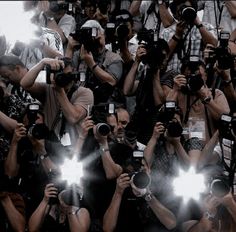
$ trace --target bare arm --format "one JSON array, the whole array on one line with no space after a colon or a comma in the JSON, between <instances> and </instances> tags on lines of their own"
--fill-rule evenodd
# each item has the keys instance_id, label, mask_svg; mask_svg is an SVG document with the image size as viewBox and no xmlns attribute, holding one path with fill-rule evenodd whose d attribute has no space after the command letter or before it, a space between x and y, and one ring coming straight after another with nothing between
<instances>
[{"instance_id":1,"label":"bare arm","mask_svg":"<svg viewBox=\"0 0 236 232\"><path fill-rule=\"evenodd\" d=\"M0 123L3 128L10 133L12 133L16 127L17 125L17 121L9 117L2 112L0 110Z\"/></svg>"},{"instance_id":2,"label":"bare arm","mask_svg":"<svg viewBox=\"0 0 236 232\"><path fill-rule=\"evenodd\" d=\"M122 173L117 179L117 181L116 188L109 206L104 215L103 220L103 231L106 232L111 232L115 230L117 223L120 207L123 194L124 190L130 185L130 178L129 178L127 173Z\"/></svg>"},{"instance_id":3,"label":"bare arm","mask_svg":"<svg viewBox=\"0 0 236 232\"><path fill-rule=\"evenodd\" d=\"M236 18L236 2L234 1L225 1L225 5L227 8L230 14L233 19Z\"/></svg>"},{"instance_id":4,"label":"bare arm","mask_svg":"<svg viewBox=\"0 0 236 232\"><path fill-rule=\"evenodd\" d=\"M25 231L26 220L25 219L21 213L16 209L12 201L8 195L4 197L2 197L0 199L0 203L2 204L2 208L3 207L7 217L14 231Z\"/></svg>"},{"instance_id":5,"label":"bare arm","mask_svg":"<svg viewBox=\"0 0 236 232\"><path fill-rule=\"evenodd\" d=\"M161 4L160 3L159 8L160 16L162 23L165 28L171 26L173 24L174 20L173 16L170 13L165 3Z\"/></svg>"},{"instance_id":6,"label":"bare arm","mask_svg":"<svg viewBox=\"0 0 236 232\"><path fill-rule=\"evenodd\" d=\"M153 93L155 105L157 106L164 103L165 101L165 95L160 82L160 72L159 68L155 74L154 73L153 84Z\"/></svg>"},{"instance_id":7,"label":"bare arm","mask_svg":"<svg viewBox=\"0 0 236 232\"><path fill-rule=\"evenodd\" d=\"M132 16L136 16L140 14L139 10L142 0L133 0L130 6L129 11Z\"/></svg>"}]
</instances>

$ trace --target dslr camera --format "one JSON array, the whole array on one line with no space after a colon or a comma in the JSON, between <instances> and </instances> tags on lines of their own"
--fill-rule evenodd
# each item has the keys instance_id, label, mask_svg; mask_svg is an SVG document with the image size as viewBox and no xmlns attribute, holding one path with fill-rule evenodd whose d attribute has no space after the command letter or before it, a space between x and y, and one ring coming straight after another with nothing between
<instances>
[{"instance_id":1,"label":"dslr camera","mask_svg":"<svg viewBox=\"0 0 236 232\"><path fill-rule=\"evenodd\" d=\"M50 170L48 173L48 179L49 183L53 183L56 188L57 188L59 194L62 190L63 192L61 196L61 197L63 201L64 202L68 205L78 206L81 204L79 204L82 197L82 193L78 190L79 188L79 187L75 185L69 186L66 185L66 181L62 181L60 178L60 174L55 170ZM51 205L58 204L59 202L58 198L50 198L49 200L49 204Z\"/></svg>"},{"instance_id":2,"label":"dslr camera","mask_svg":"<svg viewBox=\"0 0 236 232\"><path fill-rule=\"evenodd\" d=\"M96 39L95 39L98 35L98 29L94 27L93 28L89 27L85 27L78 29L75 33L71 33L70 36L75 40L81 44L79 45L84 45L84 48L88 51L92 51L93 48L97 46L96 41Z\"/></svg>"},{"instance_id":3,"label":"dslr camera","mask_svg":"<svg viewBox=\"0 0 236 232\"><path fill-rule=\"evenodd\" d=\"M162 108L160 109L159 114L157 118L157 121L162 122L163 126L168 130L168 135L171 137L180 137L183 131L183 129L179 122L176 120L174 118L175 113L177 113L180 111L177 109L176 102L174 101L166 101Z\"/></svg>"},{"instance_id":4,"label":"dslr camera","mask_svg":"<svg viewBox=\"0 0 236 232\"><path fill-rule=\"evenodd\" d=\"M234 141L236 137L236 117L228 115L229 114L222 114L219 123L219 133L221 137L229 140Z\"/></svg>"},{"instance_id":5,"label":"dslr camera","mask_svg":"<svg viewBox=\"0 0 236 232\"><path fill-rule=\"evenodd\" d=\"M214 65L217 60L218 63L218 67L223 70L225 70L229 69L233 67L233 55L229 53L228 44L230 36L230 33L226 31L222 31L220 32L219 41L219 46L216 48L210 48L210 50L208 54L206 56L206 63L209 64Z\"/></svg>"},{"instance_id":6,"label":"dslr camera","mask_svg":"<svg viewBox=\"0 0 236 232\"><path fill-rule=\"evenodd\" d=\"M189 94L194 93L200 90L204 84L204 82L200 73L195 74L199 69L200 62L199 61L199 57L195 56L191 56L190 55L189 60L184 61L184 63L183 67L188 68L190 71L190 75L187 75L186 78L187 82L186 85L181 87L181 91L186 94L191 93Z\"/></svg>"},{"instance_id":7,"label":"dslr camera","mask_svg":"<svg viewBox=\"0 0 236 232\"><path fill-rule=\"evenodd\" d=\"M143 166L142 162L144 155L143 156L143 151L138 150L134 150L133 153L131 160L131 166L133 167L133 171L129 173L129 176L131 180L135 187L139 188L140 189L145 189L150 184L151 180L149 176L146 172L142 170L142 166Z\"/></svg>"},{"instance_id":8,"label":"dslr camera","mask_svg":"<svg viewBox=\"0 0 236 232\"><path fill-rule=\"evenodd\" d=\"M49 134L49 130L47 126L43 123L36 123L37 117L38 119L39 107L40 109L39 104L29 104L27 107L26 113L29 123L27 127L28 134L36 139L40 140L41 139L45 139L47 138Z\"/></svg>"},{"instance_id":9,"label":"dslr camera","mask_svg":"<svg viewBox=\"0 0 236 232\"><path fill-rule=\"evenodd\" d=\"M158 39L158 35L157 31L153 31L152 29L148 30L144 28L140 30L137 35L137 38L140 44L144 45L145 48L147 52L147 54L141 58L143 63L149 65L151 69L155 69L159 68L162 64L165 58L165 56L163 53L164 47L162 47L163 43L160 43L161 39ZM158 53L158 57L157 55ZM155 56L155 60L154 58Z\"/></svg>"},{"instance_id":10,"label":"dslr camera","mask_svg":"<svg viewBox=\"0 0 236 232\"><path fill-rule=\"evenodd\" d=\"M95 105L92 107L91 114L91 118L94 122L96 126L96 131L99 135L103 136L107 136L113 129L111 126L106 123L106 117L110 114L115 114L115 105L113 104L98 104L100 105Z\"/></svg>"},{"instance_id":11,"label":"dslr camera","mask_svg":"<svg viewBox=\"0 0 236 232\"><path fill-rule=\"evenodd\" d=\"M51 65L46 65L46 83L48 84L52 84L51 81L51 74L54 74L54 80L57 86L62 87L62 88L66 86L73 81L77 81L81 78L78 72L74 72L64 73L63 68L60 68L60 70L52 70L50 66Z\"/></svg>"}]
</instances>

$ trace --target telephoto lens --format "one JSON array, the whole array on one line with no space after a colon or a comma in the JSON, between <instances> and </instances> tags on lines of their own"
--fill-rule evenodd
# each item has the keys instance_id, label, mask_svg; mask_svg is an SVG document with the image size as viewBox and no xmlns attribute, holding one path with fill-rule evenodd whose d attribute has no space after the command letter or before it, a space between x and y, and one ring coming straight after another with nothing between
<instances>
[{"instance_id":1,"label":"telephoto lens","mask_svg":"<svg viewBox=\"0 0 236 232\"><path fill-rule=\"evenodd\" d=\"M229 193L230 191L230 187L227 182L226 180L223 180L219 178L220 179L215 179L212 181L210 186L211 192L214 196L219 197L223 197Z\"/></svg>"},{"instance_id":2,"label":"telephoto lens","mask_svg":"<svg viewBox=\"0 0 236 232\"><path fill-rule=\"evenodd\" d=\"M96 131L99 135L103 136L107 136L111 131L111 129L109 125L105 123L98 123L96 126Z\"/></svg>"},{"instance_id":3,"label":"telephoto lens","mask_svg":"<svg viewBox=\"0 0 236 232\"><path fill-rule=\"evenodd\" d=\"M35 124L29 128L28 133L28 134L33 136L34 138L39 140L42 139L46 139L48 137L49 131L48 127L43 123L39 123L41 124Z\"/></svg>"},{"instance_id":4,"label":"telephoto lens","mask_svg":"<svg viewBox=\"0 0 236 232\"><path fill-rule=\"evenodd\" d=\"M140 189L144 189L147 188L147 187L150 183L150 178L148 174L145 172L142 171L138 172L133 173L132 177L131 175L131 180L135 186L136 187Z\"/></svg>"}]
</instances>

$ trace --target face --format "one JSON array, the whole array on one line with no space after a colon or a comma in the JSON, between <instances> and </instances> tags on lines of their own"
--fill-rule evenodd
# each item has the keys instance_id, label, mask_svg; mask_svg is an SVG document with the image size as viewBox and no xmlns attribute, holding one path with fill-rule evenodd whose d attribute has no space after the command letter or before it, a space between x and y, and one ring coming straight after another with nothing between
<instances>
[{"instance_id":1,"label":"face","mask_svg":"<svg viewBox=\"0 0 236 232\"><path fill-rule=\"evenodd\" d=\"M14 84L18 84L20 82L19 71L17 67L15 69L11 69L6 66L2 66L1 68L0 66L0 76L2 76L6 81L10 81L10 83Z\"/></svg>"},{"instance_id":2,"label":"face","mask_svg":"<svg viewBox=\"0 0 236 232\"><path fill-rule=\"evenodd\" d=\"M85 4L84 11L85 15L91 19L92 19L96 11L96 9L95 4L94 6L91 2L87 1Z\"/></svg>"},{"instance_id":3,"label":"face","mask_svg":"<svg viewBox=\"0 0 236 232\"><path fill-rule=\"evenodd\" d=\"M109 115L107 118L107 124L109 124L113 129L109 137L114 138L117 136L117 126L118 128L117 124L117 120L115 115Z\"/></svg>"},{"instance_id":4,"label":"face","mask_svg":"<svg viewBox=\"0 0 236 232\"><path fill-rule=\"evenodd\" d=\"M117 110L118 122L118 133L121 129L123 131L127 125L130 121L130 117L128 111L124 110L126 109L121 109L121 108Z\"/></svg>"},{"instance_id":5,"label":"face","mask_svg":"<svg viewBox=\"0 0 236 232\"><path fill-rule=\"evenodd\" d=\"M35 122L37 124L43 123L44 122L43 117L42 115L38 113L37 116L37 118ZM26 127L27 126L29 125L29 121L27 115L25 115L23 119L23 123Z\"/></svg>"}]
</instances>

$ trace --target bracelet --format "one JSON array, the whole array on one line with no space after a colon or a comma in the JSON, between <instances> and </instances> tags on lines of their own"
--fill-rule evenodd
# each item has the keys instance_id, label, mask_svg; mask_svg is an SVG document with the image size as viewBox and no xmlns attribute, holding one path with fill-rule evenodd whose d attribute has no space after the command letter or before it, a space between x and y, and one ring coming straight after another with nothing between
<instances>
[{"instance_id":1,"label":"bracelet","mask_svg":"<svg viewBox=\"0 0 236 232\"><path fill-rule=\"evenodd\" d=\"M79 210L78 208L77 210L73 210L67 213L69 215L76 215Z\"/></svg>"},{"instance_id":2,"label":"bracelet","mask_svg":"<svg viewBox=\"0 0 236 232\"><path fill-rule=\"evenodd\" d=\"M91 70L94 71L94 69L98 66L97 62L92 68Z\"/></svg>"},{"instance_id":3,"label":"bracelet","mask_svg":"<svg viewBox=\"0 0 236 232\"><path fill-rule=\"evenodd\" d=\"M204 26L202 23L198 25L195 26L198 28L199 29Z\"/></svg>"},{"instance_id":4,"label":"bracelet","mask_svg":"<svg viewBox=\"0 0 236 232\"><path fill-rule=\"evenodd\" d=\"M177 38L174 34L172 38L172 39L177 42L181 41L179 40L181 39Z\"/></svg>"},{"instance_id":5,"label":"bracelet","mask_svg":"<svg viewBox=\"0 0 236 232\"><path fill-rule=\"evenodd\" d=\"M109 148L107 148L101 147L100 150L101 153L105 153L105 152L109 151Z\"/></svg>"}]
</instances>

